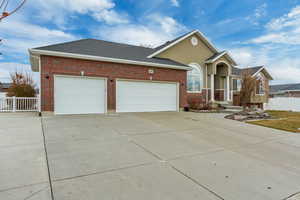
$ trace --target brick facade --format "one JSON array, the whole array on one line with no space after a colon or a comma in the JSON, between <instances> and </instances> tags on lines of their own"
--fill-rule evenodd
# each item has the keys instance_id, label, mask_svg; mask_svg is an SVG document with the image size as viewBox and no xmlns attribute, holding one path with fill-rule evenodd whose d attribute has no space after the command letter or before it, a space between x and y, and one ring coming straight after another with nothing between
<instances>
[{"instance_id":1,"label":"brick facade","mask_svg":"<svg viewBox=\"0 0 300 200\"><path fill-rule=\"evenodd\" d=\"M200 93L187 93L187 100L188 104L191 108L194 107L204 106L206 104L210 102L211 96L210 89L202 89L202 92ZM207 94L208 96L205 95Z\"/></svg>"},{"instance_id":2,"label":"brick facade","mask_svg":"<svg viewBox=\"0 0 300 200\"><path fill-rule=\"evenodd\" d=\"M224 90L215 90L214 93L214 99L217 101L225 101L224 96Z\"/></svg>"},{"instance_id":3,"label":"brick facade","mask_svg":"<svg viewBox=\"0 0 300 200\"><path fill-rule=\"evenodd\" d=\"M85 60L78 59L47 56L41 56L41 98L42 111L54 111L54 75L69 75L80 76L80 72L83 71L85 76L94 77L102 77L107 78L107 95L108 97L107 102L108 110L115 111L116 107L116 79L149 80L155 81L178 82L180 86L179 93L180 91L179 103L180 109L187 105L186 80L187 73L185 70L181 70L158 68L151 68L153 67L135 65L105 62ZM149 69L154 69L154 74L149 74Z\"/></svg>"}]
</instances>

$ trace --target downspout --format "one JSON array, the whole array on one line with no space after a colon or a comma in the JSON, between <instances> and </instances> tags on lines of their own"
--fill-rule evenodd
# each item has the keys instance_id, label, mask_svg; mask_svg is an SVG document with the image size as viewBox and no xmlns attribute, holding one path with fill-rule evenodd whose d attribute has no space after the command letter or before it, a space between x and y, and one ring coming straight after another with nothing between
<instances>
[{"instance_id":1,"label":"downspout","mask_svg":"<svg viewBox=\"0 0 300 200\"><path fill-rule=\"evenodd\" d=\"M208 68L207 63L206 65L206 104L208 104L208 70L207 72Z\"/></svg>"},{"instance_id":2,"label":"downspout","mask_svg":"<svg viewBox=\"0 0 300 200\"><path fill-rule=\"evenodd\" d=\"M41 114L42 108L41 110L42 105L40 104L42 104L41 99L41 93L42 95L41 87L42 89L41 84L41 78L42 74L41 69L41 56L39 56L39 62L38 60L39 66L39 116L41 116Z\"/></svg>"}]
</instances>

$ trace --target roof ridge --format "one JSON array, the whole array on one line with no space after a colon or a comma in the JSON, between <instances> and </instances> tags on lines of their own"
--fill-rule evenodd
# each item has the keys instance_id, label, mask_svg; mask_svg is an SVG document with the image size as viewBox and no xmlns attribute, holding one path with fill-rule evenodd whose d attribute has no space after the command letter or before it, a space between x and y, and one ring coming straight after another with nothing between
<instances>
[{"instance_id":1,"label":"roof ridge","mask_svg":"<svg viewBox=\"0 0 300 200\"><path fill-rule=\"evenodd\" d=\"M93 40L100 41L113 44L125 45L129 46L142 48L154 50L154 48L141 46L137 45L124 43L118 42L110 41L99 39L92 38L88 38L88 39Z\"/></svg>"},{"instance_id":2,"label":"roof ridge","mask_svg":"<svg viewBox=\"0 0 300 200\"><path fill-rule=\"evenodd\" d=\"M43 46L32 48L34 49L43 48L52 46L61 45L73 43L87 40L92 40L104 42L117 45L124 45L132 47L136 47L152 50L154 50L154 48L147 47L141 46L130 44L122 43L118 42L108 41L100 39L90 38L86 38L82 39L76 40L66 42L58 43L50 45Z\"/></svg>"},{"instance_id":3,"label":"roof ridge","mask_svg":"<svg viewBox=\"0 0 300 200\"><path fill-rule=\"evenodd\" d=\"M240 68L243 69L247 69L260 68L264 67L264 65L260 65L262 66L249 66L245 68Z\"/></svg>"}]
</instances>

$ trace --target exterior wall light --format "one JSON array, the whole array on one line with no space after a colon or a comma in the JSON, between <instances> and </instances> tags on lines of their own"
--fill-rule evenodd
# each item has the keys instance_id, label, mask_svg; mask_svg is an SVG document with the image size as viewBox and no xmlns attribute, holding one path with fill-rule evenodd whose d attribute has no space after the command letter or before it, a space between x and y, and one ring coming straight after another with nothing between
<instances>
[{"instance_id":1,"label":"exterior wall light","mask_svg":"<svg viewBox=\"0 0 300 200\"><path fill-rule=\"evenodd\" d=\"M154 69L149 69L148 72L150 74L154 74Z\"/></svg>"}]
</instances>

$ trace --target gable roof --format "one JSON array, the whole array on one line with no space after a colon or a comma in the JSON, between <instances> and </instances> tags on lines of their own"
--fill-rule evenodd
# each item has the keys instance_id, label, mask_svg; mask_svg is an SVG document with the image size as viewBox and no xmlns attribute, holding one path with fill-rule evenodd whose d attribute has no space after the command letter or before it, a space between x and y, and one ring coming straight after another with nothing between
<instances>
[{"instance_id":1,"label":"gable roof","mask_svg":"<svg viewBox=\"0 0 300 200\"><path fill-rule=\"evenodd\" d=\"M149 48L145 47L130 45L93 39L83 39L80 40L69 42L46 46L42 47L34 48L29 50L30 54L44 55L48 55L68 57L76 57L84 59L91 59L115 62L136 64L153 66L157 66L188 70L190 69L190 67L178 62L169 59L161 58L147 58L148 55L155 51L153 48Z\"/></svg>"},{"instance_id":2,"label":"gable roof","mask_svg":"<svg viewBox=\"0 0 300 200\"><path fill-rule=\"evenodd\" d=\"M219 52L217 48L205 37L203 33L202 34L199 30L196 30L189 32L171 41L169 41L160 46L156 47L154 52L148 56L148 58L152 58L163 52L168 49L180 42L191 36L195 34L197 34L208 47L210 49L215 53L213 56L214 57L218 59L219 58L218 56L222 57L220 56L226 55L229 60L235 65L237 65L237 64L227 51L225 51ZM212 58L209 58L208 61L209 64L209 60Z\"/></svg>"},{"instance_id":3,"label":"gable roof","mask_svg":"<svg viewBox=\"0 0 300 200\"><path fill-rule=\"evenodd\" d=\"M273 80L272 76L271 76L265 68L264 66L257 66L255 67L241 68L233 67L232 70L232 74L237 76L241 76L244 72L249 72L252 76L256 76L259 72L264 71L264 72L268 77L271 80Z\"/></svg>"},{"instance_id":4,"label":"gable roof","mask_svg":"<svg viewBox=\"0 0 300 200\"><path fill-rule=\"evenodd\" d=\"M147 57L150 58L154 57L159 54L173 46L178 43L189 37L194 34L197 34L202 40L213 52L217 53L218 51L214 46L204 35L204 34L197 30L194 30L175 39L171 41L167 42L164 44L156 48L154 52Z\"/></svg>"},{"instance_id":5,"label":"gable roof","mask_svg":"<svg viewBox=\"0 0 300 200\"><path fill-rule=\"evenodd\" d=\"M217 60L217 59L221 57L227 53L226 51L222 51L217 53L216 53L212 56L206 60L206 63L212 63Z\"/></svg>"},{"instance_id":6,"label":"gable roof","mask_svg":"<svg viewBox=\"0 0 300 200\"><path fill-rule=\"evenodd\" d=\"M274 85L270 85L270 93L276 93L288 91L300 91L300 83L295 83L297 84L284 84Z\"/></svg>"},{"instance_id":7,"label":"gable roof","mask_svg":"<svg viewBox=\"0 0 300 200\"><path fill-rule=\"evenodd\" d=\"M220 58L224 56L227 56L225 57L231 61L229 62L231 62L236 66L237 64L229 54L227 51L223 51L219 52L214 54L214 55L207 59L205 63L214 63L216 61Z\"/></svg>"}]
</instances>

